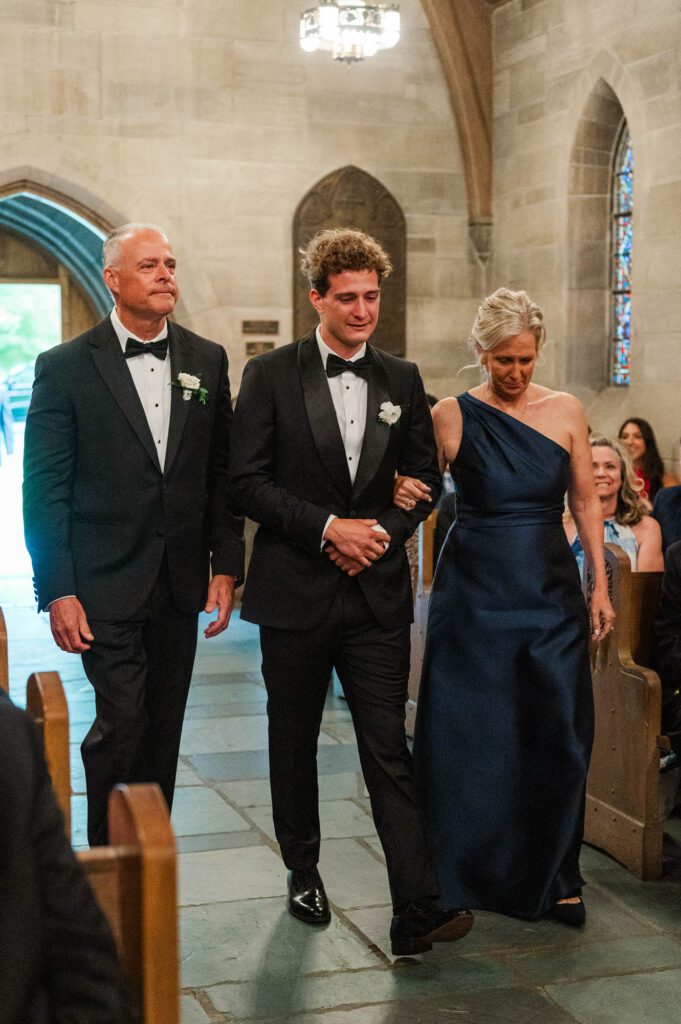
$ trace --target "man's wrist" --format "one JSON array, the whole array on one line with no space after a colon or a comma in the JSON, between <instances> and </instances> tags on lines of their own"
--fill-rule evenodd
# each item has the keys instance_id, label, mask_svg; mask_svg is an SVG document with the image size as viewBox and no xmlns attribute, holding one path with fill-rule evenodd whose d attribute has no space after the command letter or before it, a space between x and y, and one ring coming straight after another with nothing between
<instances>
[{"instance_id":1,"label":"man's wrist","mask_svg":"<svg viewBox=\"0 0 681 1024\"><path fill-rule=\"evenodd\" d=\"M320 547L320 551L323 551L325 544L327 541L326 533L330 525L337 517L335 514L330 514L324 526L322 533L322 537Z\"/></svg>"},{"instance_id":2,"label":"man's wrist","mask_svg":"<svg viewBox=\"0 0 681 1024\"><path fill-rule=\"evenodd\" d=\"M48 603L45 607L45 611L49 611L52 607L54 605L63 600L72 599L76 597L76 595L64 595L64 596L54 599Z\"/></svg>"}]
</instances>

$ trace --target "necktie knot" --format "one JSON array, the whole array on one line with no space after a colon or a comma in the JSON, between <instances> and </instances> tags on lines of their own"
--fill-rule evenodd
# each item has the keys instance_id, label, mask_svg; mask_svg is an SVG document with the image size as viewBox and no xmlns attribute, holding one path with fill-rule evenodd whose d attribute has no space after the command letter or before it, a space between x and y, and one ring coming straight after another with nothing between
<instances>
[{"instance_id":1,"label":"necktie knot","mask_svg":"<svg viewBox=\"0 0 681 1024\"><path fill-rule=\"evenodd\" d=\"M328 378L333 378L347 371L351 372L368 381L370 375L372 364L371 357L368 352L356 361L346 360L333 354L327 355L326 368L326 373Z\"/></svg>"},{"instance_id":2,"label":"necktie knot","mask_svg":"<svg viewBox=\"0 0 681 1024\"><path fill-rule=\"evenodd\" d=\"M144 343L134 338L129 337L126 342L124 357L127 359L146 353L152 354L158 359L163 361L166 357L168 348L168 341L167 337L151 342Z\"/></svg>"}]
</instances>

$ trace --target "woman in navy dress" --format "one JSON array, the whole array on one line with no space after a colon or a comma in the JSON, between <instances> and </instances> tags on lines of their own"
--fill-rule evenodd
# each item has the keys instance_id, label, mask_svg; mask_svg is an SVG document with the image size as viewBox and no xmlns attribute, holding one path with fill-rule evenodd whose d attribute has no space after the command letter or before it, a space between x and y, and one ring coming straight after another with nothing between
<instances>
[{"instance_id":1,"label":"woman in navy dress","mask_svg":"<svg viewBox=\"0 0 681 1024\"><path fill-rule=\"evenodd\" d=\"M531 920L550 913L571 924L584 924L579 854L583 831L585 787L593 735L593 709L588 651L589 631L597 642L610 632L614 620L605 574L600 504L595 490L586 418L576 398L532 383L533 369L546 336L541 312L525 293L500 289L482 303L470 339L485 382L467 393L440 401L433 413L441 466L449 464L457 484L457 514L438 561L431 600L415 736L414 753L432 838L442 896L449 905L489 910ZM575 560L562 530L565 492L594 578L590 625ZM425 495L419 480L398 478L394 503L404 508Z\"/></svg>"}]
</instances>

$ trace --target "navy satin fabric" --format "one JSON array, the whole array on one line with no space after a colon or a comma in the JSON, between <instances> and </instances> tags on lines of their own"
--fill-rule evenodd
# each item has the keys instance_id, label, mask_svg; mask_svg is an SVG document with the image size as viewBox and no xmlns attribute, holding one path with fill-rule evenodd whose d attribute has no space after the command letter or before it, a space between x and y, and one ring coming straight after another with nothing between
<instances>
[{"instance_id":1,"label":"navy satin fabric","mask_svg":"<svg viewBox=\"0 0 681 1024\"><path fill-rule=\"evenodd\" d=\"M433 586L413 752L432 838L442 900L449 906L479 908L534 920L582 884L578 860L583 831L585 786L593 736L593 707L588 652L588 619L577 567L562 526L563 497L569 480L569 455L560 445L504 413L466 394L458 397L463 418L462 444L453 469L459 495L457 514L440 556Z\"/></svg>"}]
</instances>

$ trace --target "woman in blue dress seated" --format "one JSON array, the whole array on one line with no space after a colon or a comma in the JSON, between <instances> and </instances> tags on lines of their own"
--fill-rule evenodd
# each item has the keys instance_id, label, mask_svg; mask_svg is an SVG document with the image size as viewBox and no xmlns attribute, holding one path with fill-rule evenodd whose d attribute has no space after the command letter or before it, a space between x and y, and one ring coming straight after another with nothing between
<instances>
[{"instance_id":1,"label":"woman in blue dress seated","mask_svg":"<svg viewBox=\"0 0 681 1024\"><path fill-rule=\"evenodd\" d=\"M450 466L457 485L458 509L438 561L430 606L414 750L443 898L451 905L489 910L532 920L551 913L568 924L584 924L579 855L583 831L585 786L593 735L593 708L588 650L589 632L596 642L608 635L614 620L606 584L600 505L594 485L586 419L580 403L570 395L531 383L536 361L546 338L542 312L526 293L500 289L483 301L473 326L470 344L484 381L469 392L439 402L433 414L441 467ZM565 491L595 580L589 620L577 567L561 524ZM405 508L425 494L419 480L397 478L394 503Z\"/></svg>"},{"instance_id":2,"label":"woman in blue dress seated","mask_svg":"<svg viewBox=\"0 0 681 1024\"><path fill-rule=\"evenodd\" d=\"M595 434L590 440L595 485L601 508L605 541L620 547L629 555L632 571L662 571L664 567L660 526L650 513L642 492L642 485L635 475L629 456L618 441ZM570 515L565 518L565 530L580 570L580 574L584 577L584 553L576 523Z\"/></svg>"}]
</instances>

